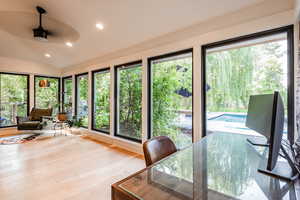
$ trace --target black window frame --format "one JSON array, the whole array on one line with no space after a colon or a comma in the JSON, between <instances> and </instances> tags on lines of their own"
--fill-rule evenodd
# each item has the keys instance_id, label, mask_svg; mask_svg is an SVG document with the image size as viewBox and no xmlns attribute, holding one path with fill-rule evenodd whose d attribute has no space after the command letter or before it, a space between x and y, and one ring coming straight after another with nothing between
<instances>
[{"instance_id":1,"label":"black window frame","mask_svg":"<svg viewBox=\"0 0 300 200\"><path fill-rule=\"evenodd\" d=\"M75 95L74 93L75 97L75 103L74 107L75 105L74 113L77 118L77 114L78 100L77 98L78 94L78 85L77 83L78 77L83 76L85 76L85 74L88 78L88 86L89 84L89 72L83 72L85 73L76 74L75 77ZM81 126L81 128L89 129L88 128L88 126ZM89 112L88 114L88 119L89 117ZM89 120L88 123L89 125Z\"/></svg>"},{"instance_id":2,"label":"black window frame","mask_svg":"<svg viewBox=\"0 0 300 200\"><path fill-rule=\"evenodd\" d=\"M141 65L141 70L143 66L143 64L142 60L138 60L136 61L130 62L114 66L114 136L129 140L134 142L141 143L142 143L142 139L143 135L142 134L141 139L139 139L128 137L123 135L119 135L117 132L118 126L117 122L118 122L117 116L118 108L118 73L117 69L120 68L135 65Z\"/></svg>"},{"instance_id":3,"label":"black window frame","mask_svg":"<svg viewBox=\"0 0 300 200\"><path fill-rule=\"evenodd\" d=\"M1 74L8 75L18 75L27 77L27 116L29 116L30 110L30 75L28 74L18 73L4 72L0 72L0 76ZM12 125L8 126L0 126L0 129L7 128L15 127L18 125ZM0 99L0 106L1 104L1 97ZM1 81L0 83L0 88L1 86Z\"/></svg>"},{"instance_id":4,"label":"black window frame","mask_svg":"<svg viewBox=\"0 0 300 200\"><path fill-rule=\"evenodd\" d=\"M283 33L287 33L287 62L288 84L287 92L288 102L288 115L287 113L288 119L288 138L290 142L294 143L294 134L295 130L294 123L295 125L294 106L294 99L295 95L294 88L294 25L289 25L287 26L281 27L273 29L255 33L242 36L225 40L203 45L201 47L202 54L201 57L201 64L202 92L201 98L202 102L202 137L206 137L206 90L205 86L206 82L206 51L211 48L214 48L224 46L241 42L248 41L254 39L261 38L277 34Z\"/></svg>"},{"instance_id":5,"label":"black window frame","mask_svg":"<svg viewBox=\"0 0 300 200\"><path fill-rule=\"evenodd\" d=\"M60 77L50 76L38 75L34 75L34 107L36 107L36 78L46 78L57 79L58 81L58 104L59 104L58 108L58 112L62 111L61 110L61 79Z\"/></svg>"},{"instance_id":6,"label":"black window frame","mask_svg":"<svg viewBox=\"0 0 300 200\"><path fill-rule=\"evenodd\" d=\"M151 98L152 94L152 84L151 86L152 80L152 72L151 63L153 60L157 60L180 55L190 53L192 54L192 102L192 143L194 143L194 96L194 52L193 48L189 48L187 49L181 50L156 56L150 57L148 58L147 75L147 119L147 139L151 139L152 137L152 115L151 117L152 111L152 102Z\"/></svg>"},{"instance_id":7,"label":"black window frame","mask_svg":"<svg viewBox=\"0 0 300 200\"><path fill-rule=\"evenodd\" d=\"M94 103L95 103L94 99L95 101L95 83L94 85L95 78L95 74L100 73L108 73L110 74L110 78L111 80L111 76L110 67L105 67L107 68L103 68L92 71L92 87L91 85L92 92L91 99L92 97L91 101L92 111L91 128L92 130L106 134L110 135L110 131L106 131L101 129L98 129L94 127L95 125L95 121L94 123L95 118L94 115L95 117L94 113L95 109ZM110 117L110 122L111 120L111 115ZM110 92L111 94L111 89Z\"/></svg>"},{"instance_id":8,"label":"black window frame","mask_svg":"<svg viewBox=\"0 0 300 200\"><path fill-rule=\"evenodd\" d=\"M64 111L64 107L65 93L65 85L64 81L67 80L71 79L72 81L72 87L73 85L73 77L72 75L70 76L66 76L61 78L62 82L61 84L62 84L61 99L61 105L62 111ZM73 88L72 90L72 97L73 95Z\"/></svg>"}]
</instances>

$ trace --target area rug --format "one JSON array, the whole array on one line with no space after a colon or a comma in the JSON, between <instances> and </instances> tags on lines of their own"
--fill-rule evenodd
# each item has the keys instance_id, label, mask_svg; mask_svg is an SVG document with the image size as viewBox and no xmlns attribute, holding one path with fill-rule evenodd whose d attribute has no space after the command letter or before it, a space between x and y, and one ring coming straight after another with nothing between
<instances>
[{"instance_id":1,"label":"area rug","mask_svg":"<svg viewBox=\"0 0 300 200\"><path fill-rule=\"evenodd\" d=\"M36 134L31 133L33 134L27 134L17 135L13 136L5 137L0 138L0 145L6 145L15 144L19 144L34 140L36 138L41 134L35 133Z\"/></svg>"}]
</instances>

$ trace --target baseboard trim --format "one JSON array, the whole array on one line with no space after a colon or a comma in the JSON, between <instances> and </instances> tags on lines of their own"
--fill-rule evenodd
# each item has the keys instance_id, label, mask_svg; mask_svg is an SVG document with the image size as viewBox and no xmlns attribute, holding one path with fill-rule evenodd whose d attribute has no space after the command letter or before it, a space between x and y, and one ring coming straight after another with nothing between
<instances>
[{"instance_id":1,"label":"baseboard trim","mask_svg":"<svg viewBox=\"0 0 300 200\"><path fill-rule=\"evenodd\" d=\"M105 134L90 130L81 130L84 134L93 139L118 147L131 152L136 153L140 155L143 155L142 144L133 142L132 141L128 141L122 138L120 138Z\"/></svg>"}]
</instances>

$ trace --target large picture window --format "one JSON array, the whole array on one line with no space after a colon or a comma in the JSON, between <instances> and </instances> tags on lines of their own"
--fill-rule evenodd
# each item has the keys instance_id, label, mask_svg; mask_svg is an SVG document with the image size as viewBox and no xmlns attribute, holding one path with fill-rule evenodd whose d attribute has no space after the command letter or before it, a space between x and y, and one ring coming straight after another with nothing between
<instances>
[{"instance_id":1,"label":"large picture window","mask_svg":"<svg viewBox=\"0 0 300 200\"><path fill-rule=\"evenodd\" d=\"M68 76L70 77L66 77L62 78L62 83L63 87L62 94L62 103L63 111L67 113L70 117L72 114L72 95L73 85L72 76Z\"/></svg>"},{"instance_id":2,"label":"large picture window","mask_svg":"<svg viewBox=\"0 0 300 200\"><path fill-rule=\"evenodd\" d=\"M38 108L52 108L53 110L53 115L55 115L59 112L60 106L60 78L52 77L39 76L35 76L35 107ZM45 83L49 84L47 85L41 85L41 81Z\"/></svg>"},{"instance_id":3,"label":"large picture window","mask_svg":"<svg viewBox=\"0 0 300 200\"><path fill-rule=\"evenodd\" d=\"M122 65L115 67L115 130L115 135L121 137L129 139L136 141L141 142L141 122L142 118L141 117L142 109L141 105L142 99L142 61Z\"/></svg>"},{"instance_id":4,"label":"large picture window","mask_svg":"<svg viewBox=\"0 0 300 200\"><path fill-rule=\"evenodd\" d=\"M203 94L203 121L203 133L207 135L218 132L223 132L240 134L257 135L258 133L246 127L245 123L247 114L249 99L250 95L268 94L272 94L277 90L282 97L285 109L285 118L284 133L283 137L293 140L294 126L294 116L293 97L294 93L293 62L293 29L291 26L254 34L203 46L202 52L203 52Z\"/></svg>"},{"instance_id":5,"label":"large picture window","mask_svg":"<svg viewBox=\"0 0 300 200\"><path fill-rule=\"evenodd\" d=\"M92 128L95 130L100 131L105 133L109 133L110 127L110 70L108 67L107 69L103 69L95 71L93 71L92 76L92 100L93 100L92 104L93 108L92 121Z\"/></svg>"},{"instance_id":6,"label":"large picture window","mask_svg":"<svg viewBox=\"0 0 300 200\"><path fill-rule=\"evenodd\" d=\"M192 49L161 56L150 58L148 62L149 66L148 77L149 96L148 94L149 102L149 137L162 136L162 135L170 137L177 145L179 147L184 147L192 143L193 133L193 60Z\"/></svg>"},{"instance_id":7,"label":"large picture window","mask_svg":"<svg viewBox=\"0 0 300 200\"><path fill-rule=\"evenodd\" d=\"M76 75L76 87L75 92L76 90L76 96L75 94L76 99L75 112L77 120L81 121L82 127L88 128L88 73L84 73L82 74Z\"/></svg>"},{"instance_id":8,"label":"large picture window","mask_svg":"<svg viewBox=\"0 0 300 200\"><path fill-rule=\"evenodd\" d=\"M29 76L20 74L0 73L0 127L7 127L16 125L16 116L26 117L28 115L29 107Z\"/></svg>"}]
</instances>

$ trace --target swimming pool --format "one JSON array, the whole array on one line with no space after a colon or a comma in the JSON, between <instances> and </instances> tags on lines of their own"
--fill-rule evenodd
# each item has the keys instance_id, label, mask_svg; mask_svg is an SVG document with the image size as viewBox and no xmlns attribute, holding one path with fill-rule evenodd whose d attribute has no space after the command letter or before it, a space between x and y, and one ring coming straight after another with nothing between
<instances>
[{"instance_id":1,"label":"swimming pool","mask_svg":"<svg viewBox=\"0 0 300 200\"><path fill-rule=\"evenodd\" d=\"M247 115L244 113L209 113L210 115L206 118L208 118L207 123L207 130L211 132L226 132L243 134L252 135L261 135L245 126ZM287 124L286 121L284 125L284 129L283 133L286 134L287 132Z\"/></svg>"},{"instance_id":2,"label":"swimming pool","mask_svg":"<svg viewBox=\"0 0 300 200\"><path fill-rule=\"evenodd\" d=\"M245 123L246 121L246 115L236 114L223 114L215 117L209 118L209 120L220 121L228 122L232 122Z\"/></svg>"}]
</instances>

